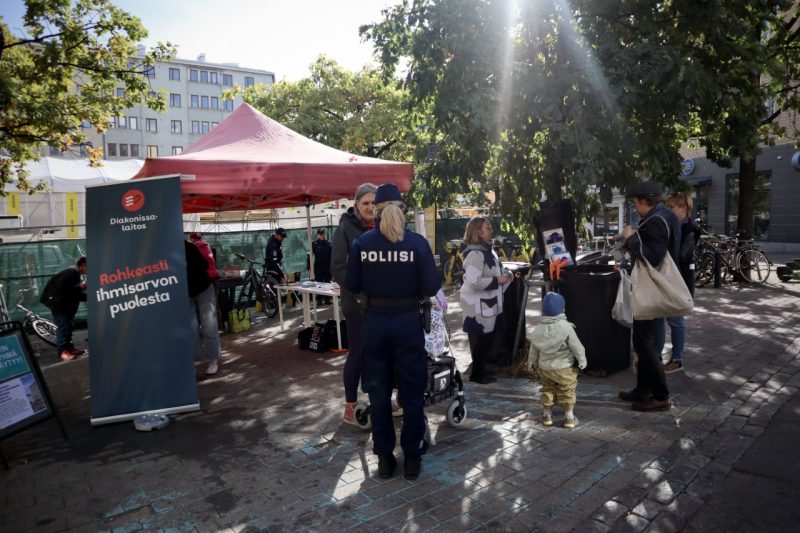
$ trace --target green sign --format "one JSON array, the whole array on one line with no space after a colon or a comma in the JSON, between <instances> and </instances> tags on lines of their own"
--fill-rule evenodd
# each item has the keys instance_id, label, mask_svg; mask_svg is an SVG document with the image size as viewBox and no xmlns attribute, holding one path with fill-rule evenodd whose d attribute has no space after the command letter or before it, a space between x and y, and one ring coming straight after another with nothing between
<instances>
[{"instance_id":1,"label":"green sign","mask_svg":"<svg viewBox=\"0 0 800 533\"><path fill-rule=\"evenodd\" d=\"M8 336L0 338L0 383L8 379L31 371L26 359L24 352L17 336Z\"/></svg>"}]
</instances>

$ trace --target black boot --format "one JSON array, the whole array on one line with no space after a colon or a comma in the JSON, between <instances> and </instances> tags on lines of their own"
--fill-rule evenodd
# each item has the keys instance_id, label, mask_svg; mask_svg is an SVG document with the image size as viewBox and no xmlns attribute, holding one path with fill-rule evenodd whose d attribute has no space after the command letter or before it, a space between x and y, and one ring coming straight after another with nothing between
<instances>
[{"instance_id":1,"label":"black boot","mask_svg":"<svg viewBox=\"0 0 800 533\"><path fill-rule=\"evenodd\" d=\"M405 479L410 480L415 480L419 477L421 470L421 457L413 457L415 458L406 457L404 461L405 475Z\"/></svg>"},{"instance_id":2,"label":"black boot","mask_svg":"<svg viewBox=\"0 0 800 533\"><path fill-rule=\"evenodd\" d=\"M378 474L379 478L384 479L388 479L392 477L397 463L396 459L392 453L387 455L379 455Z\"/></svg>"}]
</instances>

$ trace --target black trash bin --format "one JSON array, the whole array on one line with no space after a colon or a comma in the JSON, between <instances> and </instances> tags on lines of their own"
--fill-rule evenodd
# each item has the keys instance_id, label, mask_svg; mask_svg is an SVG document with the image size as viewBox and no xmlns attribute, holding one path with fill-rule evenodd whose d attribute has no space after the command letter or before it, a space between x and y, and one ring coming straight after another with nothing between
<instances>
[{"instance_id":1,"label":"black trash bin","mask_svg":"<svg viewBox=\"0 0 800 533\"><path fill-rule=\"evenodd\" d=\"M565 267L561 274L561 282L557 291L566 299L566 315L569 321L575 324L578 336L586 350L587 364L587 371L608 374L628 368L630 363L631 330L616 322L610 315L616 298L620 276L613 266L588 264Z\"/></svg>"}]
</instances>

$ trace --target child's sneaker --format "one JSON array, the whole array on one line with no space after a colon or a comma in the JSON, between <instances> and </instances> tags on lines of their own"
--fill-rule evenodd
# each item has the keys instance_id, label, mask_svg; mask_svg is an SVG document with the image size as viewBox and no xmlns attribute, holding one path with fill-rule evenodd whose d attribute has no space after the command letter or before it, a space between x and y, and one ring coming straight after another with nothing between
<instances>
[{"instance_id":1,"label":"child's sneaker","mask_svg":"<svg viewBox=\"0 0 800 533\"><path fill-rule=\"evenodd\" d=\"M355 417L355 413L357 402L346 402L345 407L343 418L343 422L353 425L358 425Z\"/></svg>"},{"instance_id":2,"label":"child's sneaker","mask_svg":"<svg viewBox=\"0 0 800 533\"><path fill-rule=\"evenodd\" d=\"M573 417L571 418L566 418L563 424L563 427L568 429L572 429L576 427L577 426L579 421L578 421L577 417Z\"/></svg>"},{"instance_id":3,"label":"child's sneaker","mask_svg":"<svg viewBox=\"0 0 800 533\"><path fill-rule=\"evenodd\" d=\"M675 361L673 360L664 365L664 373L671 373L682 370L683 366L681 361Z\"/></svg>"},{"instance_id":4,"label":"child's sneaker","mask_svg":"<svg viewBox=\"0 0 800 533\"><path fill-rule=\"evenodd\" d=\"M542 418L542 424L545 426L552 426L553 424L553 419L551 414L544 414Z\"/></svg>"}]
</instances>

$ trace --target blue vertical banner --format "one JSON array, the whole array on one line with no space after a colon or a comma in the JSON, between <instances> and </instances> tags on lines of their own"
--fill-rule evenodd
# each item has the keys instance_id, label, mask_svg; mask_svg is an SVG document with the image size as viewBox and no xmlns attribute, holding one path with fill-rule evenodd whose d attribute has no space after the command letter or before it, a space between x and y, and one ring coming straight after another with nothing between
<instances>
[{"instance_id":1,"label":"blue vertical banner","mask_svg":"<svg viewBox=\"0 0 800 533\"><path fill-rule=\"evenodd\" d=\"M177 175L86 188L87 290L91 392L91 421L93 425L129 420L144 414L165 414L199 409L193 358L199 342L191 330L183 233L180 180Z\"/></svg>"}]
</instances>

